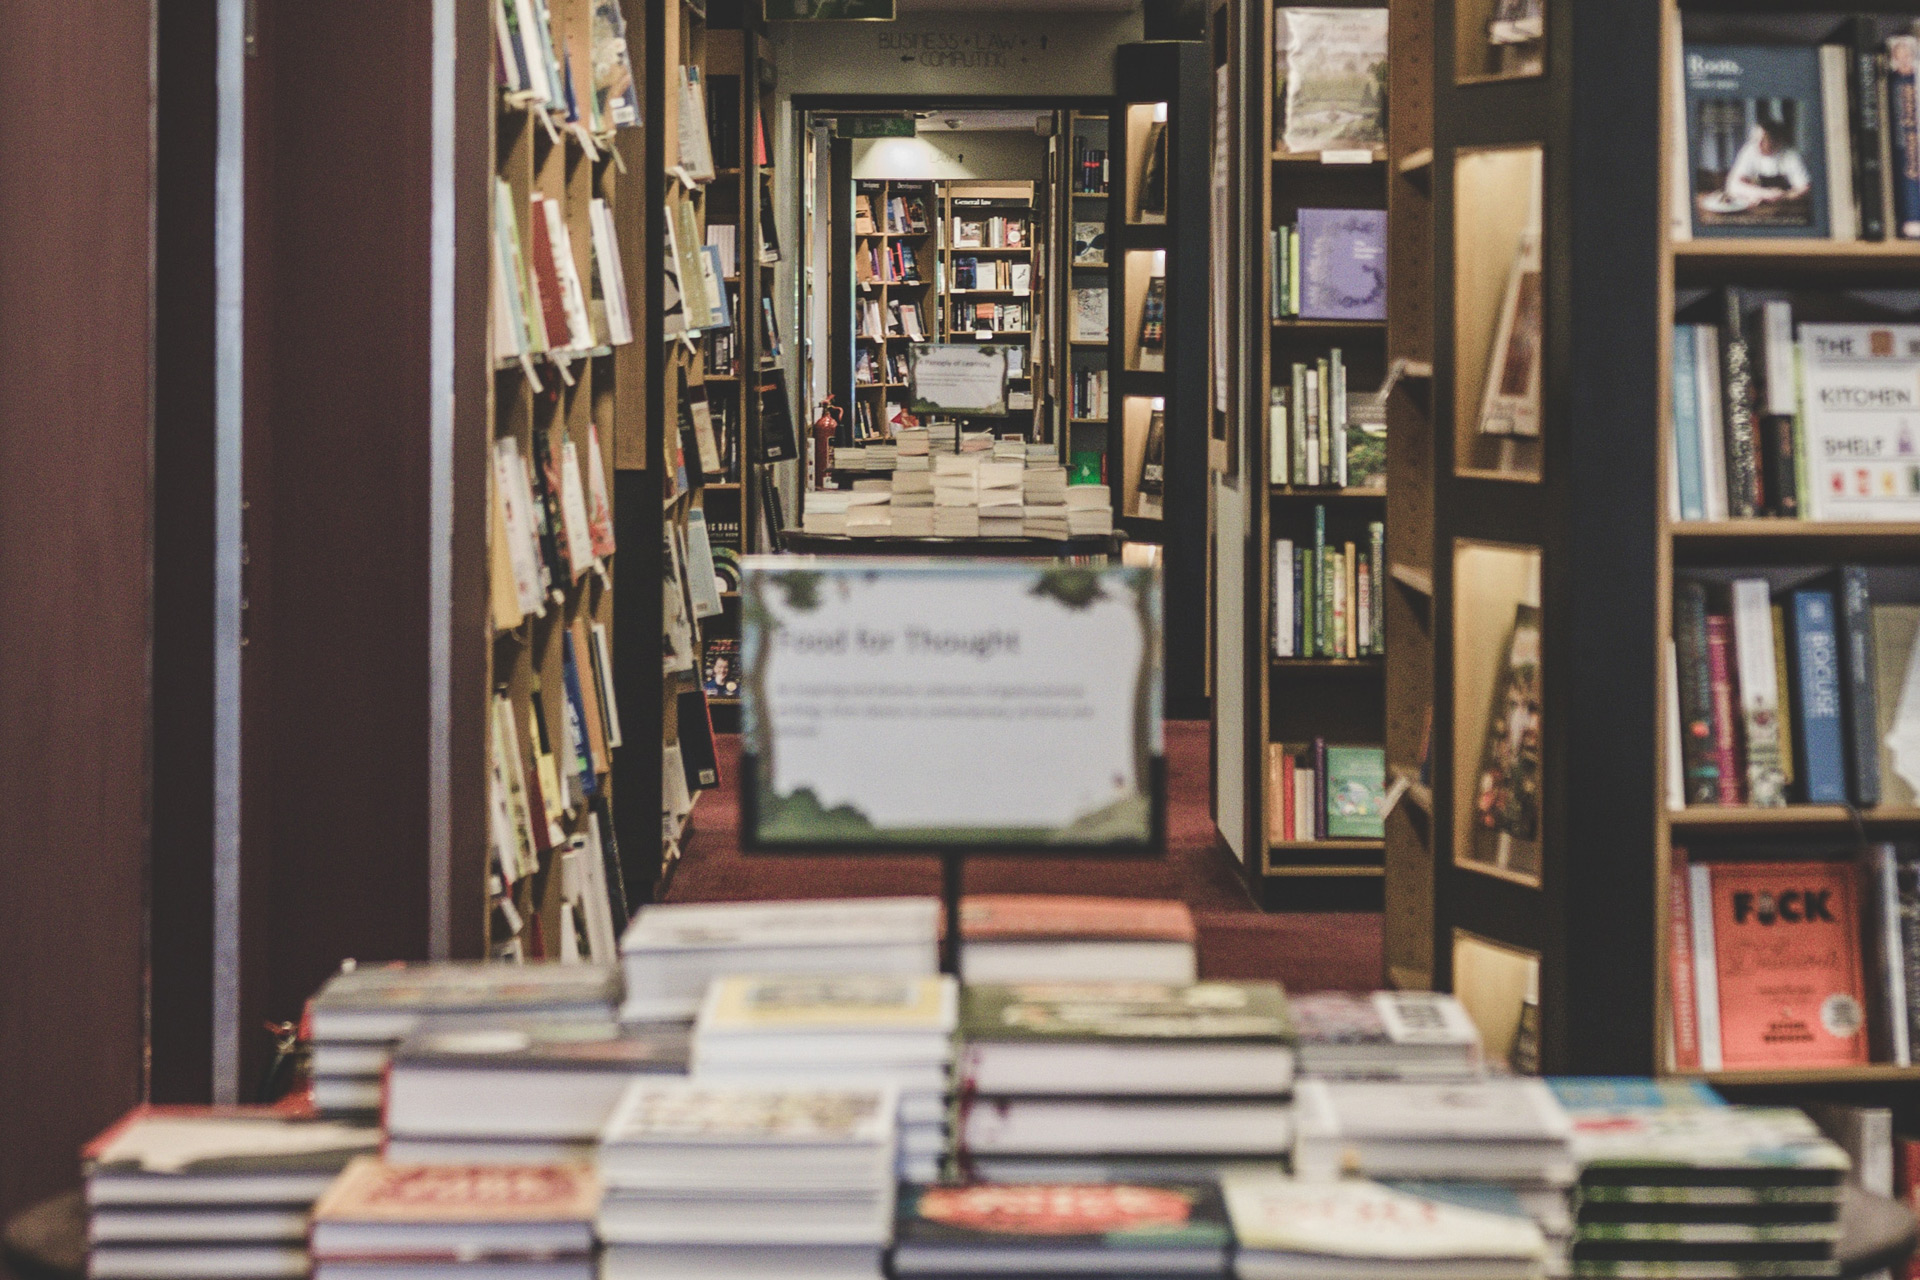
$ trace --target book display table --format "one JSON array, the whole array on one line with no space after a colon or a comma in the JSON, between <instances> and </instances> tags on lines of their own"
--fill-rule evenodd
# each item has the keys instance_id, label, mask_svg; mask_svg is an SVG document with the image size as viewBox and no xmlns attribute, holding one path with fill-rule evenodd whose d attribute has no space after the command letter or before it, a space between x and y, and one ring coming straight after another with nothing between
<instances>
[{"instance_id":1,"label":"book display table","mask_svg":"<svg viewBox=\"0 0 1920 1280\"><path fill-rule=\"evenodd\" d=\"M784 550L796 554L935 557L974 557L1059 559L1098 555L1118 556L1127 538L1123 533L1079 537L1066 540L1030 538L853 537L834 534L812 534L790 530L783 535Z\"/></svg>"}]
</instances>

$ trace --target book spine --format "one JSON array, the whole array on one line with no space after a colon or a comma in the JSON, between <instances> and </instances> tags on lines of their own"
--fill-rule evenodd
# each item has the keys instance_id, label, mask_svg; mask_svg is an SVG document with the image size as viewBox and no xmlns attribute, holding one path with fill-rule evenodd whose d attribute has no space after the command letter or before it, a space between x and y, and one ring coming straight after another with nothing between
<instances>
[{"instance_id":1,"label":"book spine","mask_svg":"<svg viewBox=\"0 0 1920 1280\"><path fill-rule=\"evenodd\" d=\"M1689 897L1689 870L1685 849L1672 849L1670 883L1669 918L1671 1041L1671 1069L1677 1071L1697 1070L1700 1065L1700 1046L1691 934L1692 924Z\"/></svg>"},{"instance_id":2,"label":"book spine","mask_svg":"<svg viewBox=\"0 0 1920 1280\"><path fill-rule=\"evenodd\" d=\"M1831 234L1836 241L1853 241L1859 238L1858 212L1854 196L1854 169L1847 89L1847 70L1851 52L1845 45L1823 44L1819 50L1823 124L1827 151L1828 199Z\"/></svg>"},{"instance_id":3,"label":"book spine","mask_svg":"<svg viewBox=\"0 0 1920 1280\"><path fill-rule=\"evenodd\" d=\"M1791 644L1789 649L1792 698L1794 703L1796 771L1801 799L1814 804L1845 804L1847 797L1840 666L1834 596L1826 590L1805 589L1793 592L1790 603Z\"/></svg>"},{"instance_id":4,"label":"book spine","mask_svg":"<svg viewBox=\"0 0 1920 1280\"><path fill-rule=\"evenodd\" d=\"M1880 788L1876 732L1875 661L1870 600L1866 569L1853 564L1840 569L1839 634L1843 669L1843 709L1853 804L1864 808L1879 804Z\"/></svg>"},{"instance_id":5,"label":"book spine","mask_svg":"<svg viewBox=\"0 0 1920 1280\"><path fill-rule=\"evenodd\" d=\"M1689 867L1689 898L1696 1012L1700 1066L1704 1070L1713 1071L1722 1068L1722 1045L1710 873L1709 866L1693 862Z\"/></svg>"},{"instance_id":6,"label":"book spine","mask_svg":"<svg viewBox=\"0 0 1920 1280\"><path fill-rule=\"evenodd\" d=\"M1724 414L1720 393L1720 345L1718 328L1711 325L1694 326L1696 341L1696 408L1699 421L1705 515L1708 520L1727 518L1728 513L1728 472L1725 435L1722 425Z\"/></svg>"},{"instance_id":7,"label":"book spine","mask_svg":"<svg viewBox=\"0 0 1920 1280\"><path fill-rule=\"evenodd\" d=\"M1880 160L1884 122L1880 114L1880 79L1878 35L1875 19L1861 15L1853 20L1849 94L1851 113L1855 192L1860 214L1860 237L1865 240L1882 240L1887 237L1884 217L1885 177Z\"/></svg>"},{"instance_id":8,"label":"book spine","mask_svg":"<svg viewBox=\"0 0 1920 1280\"><path fill-rule=\"evenodd\" d=\"M1310 656L1323 658L1327 652L1327 641L1325 584L1326 546L1325 507L1316 505L1314 519L1314 541L1311 564L1312 570L1312 594L1314 602L1313 637Z\"/></svg>"},{"instance_id":9,"label":"book spine","mask_svg":"<svg viewBox=\"0 0 1920 1280\"><path fill-rule=\"evenodd\" d=\"M1681 724L1680 738L1685 775L1685 801L1689 804L1715 804L1720 792L1719 758L1714 743L1710 671L1706 643L1706 602L1704 586L1697 582L1682 582L1676 594L1675 615Z\"/></svg>"},{"instance_id":10,"label":"book spine","mask_svg":"<svg viewBox=\"0 0 1920 1280\"><path fill-rule=\"evenodd\" d=\"M1881 843L1869 847L1866 871L1872 915L1866 926L1869 954L1876 978L1874 990L1879 1006L1877 1059L1898 1066L1912 1066L1909 999L1906 981L1907 960L1902 925L1897 852L1893 844Z\"/></svg>"},{"instance_id":11,"label":"book spine","mask_svg":"<svg viewBox=\"0 0 1920 1280\"><path fill-rule=\"evenodd\" d=\"M1274 650L1276 657L1294 657L1294 605L1292 597L1294 556L1292 542L1284 539L1274 543L1273 560L1274 582Z\"/></svg>"},{"instance_id":12,"label":"book spine","mask_svg":"<svg viewBox=\"0 0 1920 1280\"><path fill-rule=\"evenodd\" d=\"M1385 574L1384 523L1376 521L1369 525L1372 548L1372 567L1371 582L1373 601L1372 618L1373 622L1372 651L1378 654L1384 654L1384 626Z\"/></svg>"},{"instance_id":13,"label":"book spine","mask_svg":"<svg viewBox=\"0 0 1920 1280\"><path fill-rule=\"evenodd\" d=\"M1333 390L1330 409L1331 450L1333 458L1333 484L1344 489L1348 483L1346 426L1347 422L1347 378L1342 351L1335 347L1330 354L1331 381Z\"/></svg>"},{"instance_id":14,"label":"book spine","mask_svg":"<svg viewBox=\"0 0 1920 1280\"><path fill-rule=\"evenodd\" d=\"M1313 801L1313 840L1323 840L1327 839L1327 781L1326 744L1323 738L1315 738L1312 745L1314 790Z\"/></svg>"},{"instance_id":15,"label":"book spine","mask_svg":"<svg viewBox=\"0 0 1920 1280\"><path fill-rule=\"evenodd\" d=\"M1916 886L1915 868L1911 860L1897 860L1895 884L1900 952L1907 1003L1907 1033L1910 1055L1913 1046L1920 1042L1920 999L1915 998L1920 992L1920 887Z\"/></svg>"},{"instance_id":16,"label":"book spine","mask_svg":"<svg viewBox=\"0 0 1920 1280\"><path fill-rule=\"evenodd\" d=\"M1275 387L1272 392L1269 415L1270 444L1270 484L1284 486L1290 484L1290 450L1287 439L1287 401L1285 388Z\"/></svg>"},{"instance_id":17,"label":"book spine","mask_svg":"<svg viewBox=\"0 0 1920 1280\"><path fill-rule=\"evenodd\" d=\"M1355 658L1359 655L1360 617L1359 609L1360 593L1359 561L1354 543L1346 542L1342 558L1343 578L1345 601L1345 657Z\"/></svg>"},{"instance_id":18,"label":"book spine","mask_svg":"<svg viewBox=\"0 0 1920 1280\"><path fill-rule=\"evenodd\" d=\"M1304 656L1307 638L1309 633L1305 562L1305 551L1303 547L1294 551L1292 569L1293 578L1292 589L1293 613L1291 623L1293 630L1293 651L1296 656Z\"/></svg>"},{"instance_id":19,"label":"book spine","mask_svg":"<svg viewBox=\"0 0 1920 1280\"><path fill-rule=\"evenodd\" d=\"M1293 840L1300 841L1310 839L1313 828L1314 775L1307 754L1303 753L1295 763L1294 812Z\"/></svg>"},{"instance_id":20,"label":"book spine","mask_svg":"<svg viewBox=\"0 0 1920 1280\"><path fill-rule=\"evenodd\" d=\"M1916 86L1915 62L1920 56L1920 40L1911 35L1896 35L1888 41L1888 87L1890 110L1887 126L1890 134L1893 163L1889 177L1894 197L1896 234L1903 239L1920 239L1920 90Z\"/></svg>"},{"instance_id":21,"label":"book spine","mask_svg":"<svg viewBox=\"0 0 1920 1280\"><path fill-rule=\"evenodd\" d=\"M1795 420L1792 416L1769 415L1761 419L1761 442L1763 454L1763 483L1766 496L1766 514L1782 518L1797 518L1799 513L1795 432Z\"/></svg>"},{"instance_id":22,"label":"book spine","mask_svg":"<svg viewBox=\"0 0 1920 1280\"><path fill-rule=\"evenodd\" d=\"M1785 618L1785 606L1776 601L1770 607L1773 652L1775 667L1774 685L1778 710L1778 736L1780 764L1786 787L1790 793L1795 781L1794 746L1791 683L1789 676L1789 634Z\"/></svg>"},{"instance_id":23,"label":"book spine","mask_svg":"<svg viewBox=\"0 0 1920 1280\"><path fill-rule=\"evenodd\" d=\"M1710 614L1706 619L1706 633L1710 691L1717 768L1719 773L1719 804L1726 806L1741 805L1741 791L1735 752L1735 702L1732 681L1728 620L1724 615Z\"/></svg>"},{"instance_id":24,"label":"book spine","mask_svg":"<svg viewBox=\"0 0 1920 1280\"><path fill-rule=\"evenodd\" d=\"M1763 807L1776 807L1786 804L1784 772L1780 763L1781 747L1769 589L1765 579L1739 579L1732 584L1732 628L1745 749L1748 804Z\"/></svg>"},{"instance_id":25,"label":"book spine","mask_svg":"<svg viewBox=\"0 0 1920 1280\"><path fill-rule=\"evenodd\" d=\"M1316 425L1320 463L1318 483L1331 484L1336 482L1332 442L1331 421L1333 389L1330 359L1322 358L1317 362L1317 385L1319 389L1316 406Z\"/></svg>"},{"instance_id":26,"label":"book spine","mask_svg":"<svg viewBox=\"0 0 1920 1280\"><path fill-rule=\"evenodd\" d=\"M1741 291L1731 286L1724 290L1724 331L1722 339L1722 388L1728 469L1730 515L1749 518L1760 513L1761 505L1754 414L1755 407L1751 351L1742 323Z\"/></svg>"},{"instance_id":27,"label":"book spine","mask_svg":"<svg viewBox=\"0 0 1920 1280\"><path fill-rule=\"evenodd\" d=\"M1689 521L1704 520L1699 429L1697 417L1697 374L1694 366L1696 342L1691 325L1675 325L1673 329L1672 412L1673 465L1676 473L1679 499L1679 519Z\"/></svg>"},{"instance_id":28,"label":"book spine","mask_svg":"<svg viewBox=\"0 0 1920 1280\"><path fill-rule=\"evenodd\" d=\"M1371 555L1363 557L1356 557L1355 579L1356 617L1356 651L1359 656L1371 656L1373 652L1374 605Z\"/></svg>"},{"instance_id":29,"label":"book spine","mask_svg":"<svg viewBox=\"0 0 1920 1280\"><path fill-rule=\"evenodd\" d=\"M1297 800L1296 765L1292 753L1282 751L1282 800L1283 812L1282 839L1289 841L1296 839L1297 823L1296 804Z\"/></svg>"},{"instance_id":30,"label":"book spine","mask_svg":"<svg viewBox=\"0 0 1920 1280\"><path fill-rule=\"evenodd\" d=\"M1292 452L1291 474L1295 484L1309 484L1305 435L1306 382L1304 366L1296 362L1292 365L1290 405L1290 445Z\"/></svg>"}]
</instances>

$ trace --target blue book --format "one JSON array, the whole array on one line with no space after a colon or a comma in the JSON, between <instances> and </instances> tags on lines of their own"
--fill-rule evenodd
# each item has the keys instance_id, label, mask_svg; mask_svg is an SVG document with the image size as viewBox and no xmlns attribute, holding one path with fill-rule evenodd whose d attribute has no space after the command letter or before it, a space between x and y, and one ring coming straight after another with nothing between
<instances>
[{"instance_id":1,"label":"blue book","mask_svg":"<svg viewBox=\"0 0 1920 1280\"><path fill-rule=\"evenodd\" d=\"M1298 211L1297 231L1300 242L1301 281L1299 315L1304 319L1378 320L1386 317L1386 214L1384 210L1302 209Z\"/></svg>"},{"instance_id":2,"label":"blue book","mask_svg":"<svg viewBox=\"0 0 1920 1280\"><path fill-rule=\"evenodd\" d=\"M1687 45L1683 65L1693 227L1696 237L1829 237L1830 231L1822 83L1818 48L1813 45Z\"/></svg>"},{"instance_id":3,"label":"blue book","mask_svg":"<svg viewBox=\"0 0 1920 1280\"><path fill-rule=\"evenodd\" d=\"M1672 382L1674 453L1682 521L1704 520L1704 482L1700 445L1698 391L1694 326L1674 325L1673 330Z\"/></svg>"},{"instance_id":4,"label":"blue book","mask_svg":"<svg viewBox=\"0 0 1920 1280\"><path fill-rule=\"evenodd\" d=\"M1842 804L1847 802L1845 755L1842 721L1842 677L1837 635L1835 596L1830 590L1810 588L1790 592L1788 609L1790 674L1792 687L1792 724L1797 777L1807 803Z\"/></svg>"},{"instance_id":5,"label":"blue book","mask_svg":"<svg viewBox=\"0 0 1920 1280\"><path fill-rule=\"evenodd\" d=\"M578 666L570 632L561 633L565 716L568 738L574 753L582 791L590 798L596 791L596 777L587 733L585 711Z\"/></svg>"},{"instance_id":6,"label":"blue book","mask_svg":"<svg viewBox=\"0 0 1920 1280\"><path fill-rule=\"evenodd\" d=\"M1547 1083L1562 1106L1569 1110L1618 1109L1626 1108L1723 1107L1727 1105L1723 1097L1703 1081L1597 1076L1548 1078Z\"/></svg>"}]
</instances>

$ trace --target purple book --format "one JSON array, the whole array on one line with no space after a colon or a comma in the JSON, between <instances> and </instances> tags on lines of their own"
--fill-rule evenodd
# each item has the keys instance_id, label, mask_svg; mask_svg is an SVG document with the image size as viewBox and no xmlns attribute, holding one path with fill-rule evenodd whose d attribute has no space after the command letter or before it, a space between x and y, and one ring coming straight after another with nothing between
<instances>
[{"instance_id":1,"label":"purple book","mask_svg":"<svg viewBox=\"0 0 1920 1280\"><path fill-rule=\"evenodd\" d=\"M1297 231L1300 240L1301 290L1299 314L1303 319L1384 320L1386 315L1386 213L1381 209L1299 209Z\"/></svg>"}]
</instances>

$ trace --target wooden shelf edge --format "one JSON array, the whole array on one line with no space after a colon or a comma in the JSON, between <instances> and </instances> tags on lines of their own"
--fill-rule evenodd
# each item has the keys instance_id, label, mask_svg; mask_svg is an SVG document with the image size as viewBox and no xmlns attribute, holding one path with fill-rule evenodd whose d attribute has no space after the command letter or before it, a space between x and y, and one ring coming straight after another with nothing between
<instances>
[{"instance_id":1,"label":"wooden shelf edge","mask_svg":"<svg viewBox=\"0 0 1920 1280\"><path fill-rule=\"evenodd\" d=\"M1347 839L1331 838L1324 840L1285 841L1269 841L1269 852L1317 851L1322 852L1352 852L1359 853L1384 851L1384 839Z\"/></svg>"},{"instance_id":2,"label":"wooden shelf edge","mask_svg":"<svg viewBox=\"0 0 1920 1280\"><path fill-rule=\"evenodd\" d=\"M1868 1064L1847 1066L1670 1072L1669 1076L1703 1080L1714 1086L1747 1086L1870 1083L1909 1083L1920 1081L1920 1066L1904 1067L1887 1064Z\"/></svg>"},{"instance_id":3,"label":"wooden shelf edge","mask_svg":"<svg viewBox=\"0 0 1920 1280\"><path fill-rule=\"evenodd\" d=\"M1418 770L1404 766L1389 766L1389 777L1396 781L1404 781L1406 785L1406 799L1431 817L1433 801L1431 787L1418 781Z\"/></svg>"},{"instance_id":4,"label":"wooden shelf edge","mask_svg":"<svg viewBox=\"0 0 1920 1280\"><path fill-rule=\"evenodd\" d=\"M1765 258L1814 261L1909 261L1920 267L1920 240L1840 241L1805 238L1751 238L1723 237L1673 242L1672 249L1676 260L1700 260Z\"/></svg>"},{"instance_id":5,"label":"wooden shelf edge","mask_svg":"<svg viewBox=\"0 0 1920 1280\"><path fill-rule=\"evenodd\" d=\"M1325 329L1363 331L1384 330L1387 322L1383 320L1359 319L1325 319L1296 317L1270 319L1271 327L1278 329Z\"/></svg>"},{"instance_id":6,"label":"wooden shelf edge","mask_svg":"<svg viewBox=\"0 0 1920 1280\"><path fill-rule=\"evenodd\" d=\"M1920 522L1848 522L1756 517L1709 521L1675 521L1668 525L1670 533L1678 541L1733 538L1751 538L1757 540L1800 538L1840 540L1857 539L1914 539L1920 546Z\"/></svg>"},{"instance_id":7,"label":"wooden shelf edge","mask_svg":"<svg viewBox=\"0 0 1920 1280\"><path fill-rule=\"evenodd\" d=\"M1412 152L1401 158L1395 165L1401 174L1413 174L1430 168L1434 160L1434 153L1432 147L1425 147Z\"/></svg>"},{"instance_id":8,"label":"wooden shelf edge","mask_svg":"<svg viewBox=\"0 0 1920 1280\"><path fill-rule=\"evenodd\" d=\"M1309 164L1332 169L1348 168L1362 170L1384 163L1387 157L1384 149L1374 148L1369 150L1369 159L1363 162L1358 160L1329 162L1324 159L1325 151L1293 152L1277 148L1272 153L1271 159L1276 163ZM1360 148L1353 148L1352 152L1358 152Z\"/></svg>"},{"instance_id":9,"label":"wooden shelf edge","mask_svg":"<svg viewBox=\"0 0 1920 1280\"><path fill-rule=\"evenodd\" d=\"M1357 865L1353 866L1287 865L1276 865L1270 864L1263 869L1263 876L1279 878L1298 877L1340 878L1345 877L1363 878L1367 877L1380 878L1384 876L1384 868L1377 866Z\"/></svg>"},{"instance_id":10,"label":"wooden shelf edge","mask_svg":"<svg viewBox=\"0 0 1920 1280\"><path fill-rule=\"evenodd\" d=\"M1387 496L1385 488L1350 487L1344 488L1328 488L1308 486L1270 485L1270 494L1275 497L1302 498L1370 498L1384 500Z\"/></svg>"},{"instance_id":11,"label":"wooden shelf edge","mask_svg":"<svg viewBox=\"0 0 1920 1280\"><path fill-rule=\"evenodd\" d=\"M1287 657L1272 656L1269 660L1271 666L1279 668L1315 668L1360 669L1381 667L1384 661L1383 654L1355 658Z\"/></svg>"},{"instance_id":12,"label":"wooden shelf edge","mask_svg":"<svg viewBox=\"0 0 1920 1280\"><path fill-rule=\"evenodd\" d=\"M1389 563L1389 576L1403 586L1431 600L1434 590L1431 572L1413 566L1397 563Z\"/></svg>"},{"instance_id":13,"label":"wooden shelf edge","mask_svg":"<svg viewBox=\"0 0 1920 1280\"><path fill-rule=\"evenodd\" d=\"M1801 804L1770 808L1694 806L1681 810L1668 810L1666 814L1669 826L1676 829L1724 829L1787 828L1817 826L1848 827L1852 825L1854 811L1842 806ZM1866 825L1920 825L1920 808L1883 808L1858 810L1860 819Z\"/></svg>"}]
</instances>

